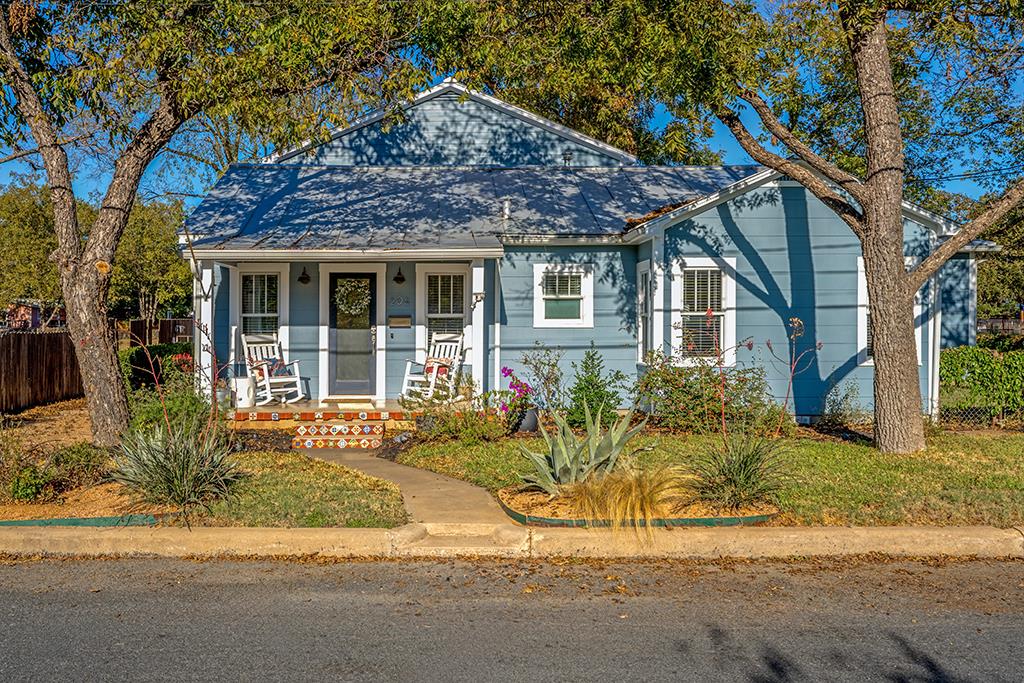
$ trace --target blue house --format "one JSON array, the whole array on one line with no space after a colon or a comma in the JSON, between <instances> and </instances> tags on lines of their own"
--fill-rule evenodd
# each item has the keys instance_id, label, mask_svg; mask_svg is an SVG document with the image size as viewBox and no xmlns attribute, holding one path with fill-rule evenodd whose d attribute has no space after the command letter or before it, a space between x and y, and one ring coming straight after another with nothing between
<instances>
[{"instance_id":1,"label":"blue house","mask_svg":"<svg viewBox=\"0 0 1024 683\"><path fill-rule=\"evenodd\" d=\"M206 369L217 363L221 376L237 388L245 376L242 333L275 333L288 360L297 360L307 398L320 405L391 405L401 392L407 359L425 359L433 334L462 333L465 371L480 389L504 388L501 367L521 370L521 355L540 344L565 350L566 370L594 343L610 367L636 377L648 353L657 350L690 364L724 347L728 364L765 366L773 393L784 396L788 370L768 353L765 341L785 349L790 318L802 319L806 331L800 348L822 344L793 387L797 415L819 415L829 388L853 381L868 408L872 393L872 366L867 299L858 240L841 220L800 185L759 166L645 167L625 152L485 94L447 80L411 101L397 124L377 113L332 134L326 142L301 146L258 163L233 165L187 220L193 247L185 251L198 273L194 310L213 343L197 337L197 356ZM973 342L975 325L975 250L988 247L978 242L949 263L918 293L916 334L924 412L937 409L939 348ZM957 227L946 219L909 204L905 206L907 263L923 257ZM348 337L333 298L339 284L353 279L368 283L369 334Z\"/></svg>"}]
</instances>

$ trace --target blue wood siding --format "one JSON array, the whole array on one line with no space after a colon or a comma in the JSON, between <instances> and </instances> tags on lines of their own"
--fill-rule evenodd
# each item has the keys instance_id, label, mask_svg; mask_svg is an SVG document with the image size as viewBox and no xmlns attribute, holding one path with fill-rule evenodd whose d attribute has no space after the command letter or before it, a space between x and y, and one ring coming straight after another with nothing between
<instances>
[{"instance_id":1,"label":"blue wood siding","mask_svg":"<svg viewBox=\"0 0 1024 683\"><path fill-rule=\"evenodd\" d=\"M796 317L803 321L806 333L799 341L800 351L821 342L823 349L808 355L809 367L794 380L793 399L797 415L820 415L825 395L834 386L855 383L865 409L871 406L873 371L870 365L858 365L858 258L861 254L859 242L847 226L829 209L801 188L784 186L756 190L712 208L669 229L666 233L665 256L669 278L674 263L685 257L722 256L736 258L736 340L751 339L754 349L740 348L737 354L738 365L765 367L773 395L781 399L785 395L788 376L785 361L777 361L765 345L768 340L785 360L789 319ZM907 255L927 252L929 235L924 228L908 222L906 233ZM927 324L922 330L921 388L926 403L928 397L927 364L929 344ZM679 332L671 328L671 315L665 314L665 343ZM672 309L670 282L665 285L665 308ZM929 309L924 305L924 320Z\"/></svg>"},{"instance_id":2,"label":"blue wood siding","mask_svg":"<svg viewBox=\"0 0 1024 683\"><path fill-rule=\"evenodd\" d=\"M222 266L214 266L213 271L214 323L213 328L210 332L214 341L214 346L219 375L228 376L232 373L226 364L230 356L229 287L229 268ZM201 336L201 345L205 346L210 342Z\"/></svg>"},{"instance_id":3,"label":"blue wood siding","mask_svg":"<svg viewBox=\"0 0 1024 683\"><path fill-rule=\"evenodd\" d=\"M557 347L565 351L563 368L567 387L572 384L574 374L571 363L579 362L592 341L604 358L607 371L620 370L633 379L637 374L636 311L636 247L572 247L507 249L499 264L501 287L501 316L500 363L523 375L522 354L535 349L538 342L546 347ZM594 264L594 329L568 328L533 328L534 294L534 264L586 264Z\"/></svg>"},{"instance_id":4,"label":"blue wood siding","mask_svg":"<svg viewBox=\"0 0 1024 683\"><path fill-rule=\"evenodd\" d=\"M972 345L976 343L976 288L972 286L971 257L967 255L959 255L946 263L940 270L941 302L942 307L941 326L941 348L948 348L965 345Z\"/></svg>"},{"instance_id":5,"label":"blue wood siding","mask_svg":"<svg viewBox=\"0 0 1024 683\"><path fill-rule=\"evenodd\" d=\"M404 121L390 121L387 131L383 122L375 122L333 139L305 153L285 159L282 163L358 166L362 165L403 166L456 165L511 166L534 165L561 166L565 162L563 154L572 154L568 164L579 166L618 166L621 161L600 151L541 127L530 121L474 100L460 100L457 95L447 93L424 101L408 109Z\"/></svg>"}]
</instances>

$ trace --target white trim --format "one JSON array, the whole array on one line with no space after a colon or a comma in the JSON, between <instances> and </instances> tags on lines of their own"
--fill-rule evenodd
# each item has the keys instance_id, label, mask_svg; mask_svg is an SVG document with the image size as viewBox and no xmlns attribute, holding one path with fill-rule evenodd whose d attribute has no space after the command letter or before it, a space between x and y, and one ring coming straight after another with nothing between
<instances>
[{"instance_id":1,"label":"white trim","mask_svg":"<svg viewBox=\"0 0 1024 683\"><path fill-rule=\"evenodd\" d=\"M657 349L653 344L654 336L654 322L653 311L654 307L653 278L650 259L637 261L636 272L636 323L637 361L642 364L645 360L644 353L645 342L650 344L652 351ZM651 306L647 313L650 322L651 340L645 340L646 332L640 310L646 305L640 283L645 274L648 280L648 288L647 297L650 301Z\"/></svg>"},{"instance_id":2,"label":"white trim","mask_svg":"<svg viewBox=\"0 0 1024 683\"><path fill-rule=\"evenodd\" d=\"M929 413L936 421L940 416L940 376L939 369L941 358L941 283L940 268L935 272L930 280L931 293L930 302L930 338L929 387L930 398L929 405L930 409Z\"/></svg>"},{"instance_id":3,"label":"white trim","mask_svg":"<svg viewBox=\"0 0 1024 683\"><path fill-rule=\"evenodd\" d=\"M334 395L330 393L329 363L330 295L329 290L331 273L373 273L376 277L376 310L375 389L372 399L375 403L382 404L386 398L386 341L388 334L386 304L387 300L385 263L319 263L319 292L318 297L319 319L318 352L318 401L322 406L325 402L356 398L366 399L371 397L348 395Z\"/></svg>"},{"instance_id":4,"label":"white trim","mask_svg":"<svg viewBox=\"0 0 1024 683\"><path fill-rule=\"evenodd\" d=\"M652 297L654 304L652 345L655 350L662 353L666 353L665 326L665 295L671 293L665 284L667 274L664 258L664 231L658 231L651 240L651 249Z\"/></svg>"},{"instance_id":5,"label":"white trim","mask_svg":"<svg viewBox=\"0 0 1024 683\"><path fill-rule=\"evenodd\" d=\"M486 354L484 350L485 316L485 290L484 283L485 273L483 260L477 259L471 263L471 312L472 328L471 332L472 342L471 352L472 356L471 366L472 377L477 391L483 394L484 388Z\"/></svg>"},{"instance_id":6,"label":"white trim","mask_svg":"<svg viewBox=\"0 0 1024 683\"><path fill-rule=\"evenodd\" d=\"M496 390L502 388L501 361L501 316L502 294L500 271L500 261L496 261L494 267L494 293L493 312L494 316L493 327L493 362L494 366L493 370L494 382L492 389Z\"/></svg>"},{"instance_id":7,"label":"white trim","mask_svg":"<svg viewBox=\"0 0 1024 683\"><path fill-rule=\"evenodd\" d=\"M275 262L279 261L317 263L325 262L338 263L354 261L363 262L369 259L387 261L448 261L452 259L491 258L498 258L504 255L504 251L501 247L489 248L467 248L454 247L450 248L415 249L344 249L322 250L282 249L194 249L198 259L241 260Z\"/></svg>"},{"instance_id":8,"label":"white trim","mask_svg":"<svg viewBox=\"0 0 1024 683\"><path fill-rule=\"evenodd\" d=\"M692 268L717 268L722 272L723 305L722 340L723 365L730 368L736 364L736 267L737 259L733 257L683 257L673 263L671 274L671 320L672 330L677 331L682 322L681 302L682 298L681 284L683 271ZM700 364L705 359L681 357L681 348L674 331L670 340L673 358L678 358L681 365L687 366Z\"/></svg>"},{"instance_id":9,"label":"white trim","mask_svg":"<svg viewBox=\"0 0 1024 683\"><path fill-rule=\"evenodd\" d=\"M472 363L473 351L468 345L472 343L472 318L471 314L472 296L471 268L469 264L457 263L417 263L415 277L415 317L416 361L422 363L426 361L427 343L427 292L426 281L427 275L459 274L464 276L464 307L463 348L466 355L464 363Z\"/></svg>"},{"instance_id":10,"label":"white trim","mask_svg":"<svg viewBox=\"0 0 1024 683\"><path fill-rule=\"evenodd\" d=\"M210 383L217 369L213 368L213 351L212 347L215 343L214 314L214 264L209 261L199 261L197 264L199 277L197 282L194 278L194 309L198 314L200 324L206 331L205 335L198 325L194 331L195 341L195 357L200 361L196 369L200 388L205 393L210 392Z\"/></svg>"},{"instance_id":11,"label":"white trim","mask_svg":"<svg viewBox=\"0 0 1024 683\"><path fill-rule=\"evenodd\" d=\"M863 256L857 256L857 366L874 366L873 359L867 356L867 314L870 306L865 273ZM915 296L915 301L913 311L916 354L919 368L923 364L922 329L922 294L919 290ZM905 264L908 269L914 266L920 258L912 256L904 256Z\"/></svg>"},{"instance_id":12,"label":"white trim","mask_svg":"<svg viewBox=\"0 0 1024 683\"><path fill-rule=\"evenodd\" d=\"M533 267L534 280L533 313L533 328L594 328L594 302L593 283L594 267L592 263L535 263ZM543 281L545 274L552 272L557 273L577 274L581 275L581 317L575 320L553 319L546 319L543 292Z\"/></svg>"},{"instance_id":13,"label":"white trim","mask_svg":"<svg viewBox=\"0 0 1024 683\"><path fill-rule=\"evenodd\" d=\"M637 162L637 158L622 150L596 139L487 94L473 90L453 79L447 77L441 83L422 92L398 106L403 111L447 93L456 93L469 99L501 111L584 146L630 164ZM277 163L381 120L388 114L388 108L379 108L355 120L352 124L334 129L325 141L308 140L295 147L268 156L262 159L260 163Z\"/></svg>"}]
</instances>

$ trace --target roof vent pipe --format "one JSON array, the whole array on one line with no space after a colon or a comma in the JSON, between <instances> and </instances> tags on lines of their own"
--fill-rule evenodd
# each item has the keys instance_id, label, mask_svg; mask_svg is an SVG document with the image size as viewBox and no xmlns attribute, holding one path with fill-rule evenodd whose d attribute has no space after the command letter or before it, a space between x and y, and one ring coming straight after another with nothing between
<instances>
[{"instance_id":1,"label":"roof vent pipe","mask_svg":"<svg viewBox=\"0 0 1024 683\"><path fill-rule=\"evenodd\" d=\"M502 219L506 220L510 218L511 214L511 200L507 198L503 200L502 211Z\"/></svg>"}]
</instances>

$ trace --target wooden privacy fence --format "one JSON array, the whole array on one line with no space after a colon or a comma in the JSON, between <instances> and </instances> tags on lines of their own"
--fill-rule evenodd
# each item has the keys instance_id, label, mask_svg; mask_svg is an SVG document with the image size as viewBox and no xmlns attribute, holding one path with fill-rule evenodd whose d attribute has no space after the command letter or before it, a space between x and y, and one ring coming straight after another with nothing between
<instances>
[{"instance_id":1,"label":"wooden privacy fence","mask_svg":"<svg viewBox=\"0 0 1024 683\"><path fill-rule=\"evenodd\" d=\"M30 331L0 333L0 414L14 412L38 405L83 396L84 392L73 343L66 331Z\"/></svg>"}]
</instances>

